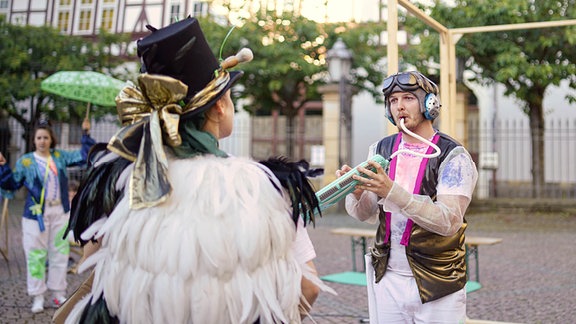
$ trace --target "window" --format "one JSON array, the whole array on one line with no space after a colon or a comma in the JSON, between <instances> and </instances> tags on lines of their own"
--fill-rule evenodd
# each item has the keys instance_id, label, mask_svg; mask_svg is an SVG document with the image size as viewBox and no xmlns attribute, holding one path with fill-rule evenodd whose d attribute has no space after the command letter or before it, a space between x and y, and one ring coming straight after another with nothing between
<instances>
[{"instance_id":1,"label":"window","mask_svg":"<svg viewBox=\"0 0 576 324\"><path fill-rule=\"evenodd\" d=\"M204 2L195 2L193 6L193 16L196 17L201 17L206 15L207 13L207 9L206 5L208 5Z\"/></svg>"},{"instance_id":2,"label":"window","mask_svg":"<svg viewBox=\"0 0 576 324\"><path fill-rule=\"evenodd\" d=\"M69 31L70 12L68 11L60 11L58 14L58 21L57 26L59 31L64 33Z\"/></svg>"},{"instance_id":3,"label":"window","mask_svg":"<svg viewBox=\"0 0 576 324\"><path fill-rule=\"evenodd\" d=\"M11 16L11 23L17 25L25 26L26 24L26 19L27 17L25 13L13 13Z\"/></svg>"},{"instance_id":4,"label":"window","mask_svg":"<svg viewBox=\"0 0 576 324\"><path fill-rule=\"evenodd\" d=\"M178 21L179 19L180 21L180 5L178 4L172 4L170 10L170 23L173 23Z\"/></svg>"},{"instance_id":5,"label":"window","mask_svg":"<svg viewBox=\"0 0 576 324\"><path fill-rule=\"evenodd\" d=\"M0 0L0 9L8 9L8 0Z\"/></svg>"},{"instance_id":6,"label":"window","mask_svg":"<svg viewBox=\"0 0 576 324\"><path fill-rule=\"evenodd\" d=\"M101 28L102 29L107 31L111 31L113 26L114 10L115 9L103 9L102 13Z\"/></svg>"},{"instance_id":7,"label":"window","mask_svg":"<svg viewBox=\"0 0 576 324\"><path fill-rule=\"evenodd\" d=\"M81 10L80 13L80 17L78 27L79 31L89 31L91 27L91 23L92 19L91 14L92 14L91 10ZM90 1L88 0L82 0L85 1Z\"/></svg>"},{"instance_id":8,"label":"window","mask_svg":"<svg viewBox=\"0 0 576 324\"><path fill-rule=\"evenodd\" d=\"M57 0L58 6L56 9L58 10L57 25L58 30L63 33L67 33L71 31L71 18L72 0Z\"/></svg>"}]
</instances>

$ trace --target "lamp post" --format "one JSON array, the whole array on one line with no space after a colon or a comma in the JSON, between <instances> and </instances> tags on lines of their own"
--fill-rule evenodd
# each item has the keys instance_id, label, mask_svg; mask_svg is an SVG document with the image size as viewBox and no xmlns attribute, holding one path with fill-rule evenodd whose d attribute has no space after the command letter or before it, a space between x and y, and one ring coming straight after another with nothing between
<instances>
[{"instance_id":1,"label":"lamp post","mask_svg":"<svg viewBox=\"0 0 576 324\"><path fill-rule=\"evenodd\" d=\"M326 57L328 65L328 71L330 76L331 82L340 84L339 85L340 119L338 137L338 151L339 165L350 164L351 150L351 108L348 83L352 62L352 52L346 46L342 39L338 38L331 49L327 51ZM343 146L344 141L346 141L346 145Z\"/></svg>"}]
</instances>

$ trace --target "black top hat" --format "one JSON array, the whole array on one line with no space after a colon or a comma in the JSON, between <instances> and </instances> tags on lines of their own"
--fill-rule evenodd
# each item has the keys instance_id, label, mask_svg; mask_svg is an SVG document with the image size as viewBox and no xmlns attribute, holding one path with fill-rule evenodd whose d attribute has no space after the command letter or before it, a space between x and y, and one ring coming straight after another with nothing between
<instances>
[{"instance_id":1,"label":"black top hat","mask_svg":"<svg viewBox=\"0 0 576 324\"><path fill-rule=\"evenodd\" d=\"M188 86L186 101L188 101L200 91L204 89L215 76L215 72L220 68L220 64L207 43L198 21L192 16L160 29L150 28L153 33L137 41L137 51L142 63L141 72L145 73L165 75L179 80ZM232 71L227 85L215 96L205 104L181 117L188 118L197 115L213 105L242 75L242 71Z\"/></svg>"}]
</instances>

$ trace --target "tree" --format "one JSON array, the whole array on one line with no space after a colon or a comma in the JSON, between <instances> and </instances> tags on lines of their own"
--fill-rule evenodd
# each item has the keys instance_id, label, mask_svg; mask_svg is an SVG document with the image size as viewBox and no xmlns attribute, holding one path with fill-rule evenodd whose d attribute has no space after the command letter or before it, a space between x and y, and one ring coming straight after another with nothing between
<instances>
[{"instance_id":1,"label":"tree","mask_svg":"<svg viewBox=\"0 0 576 324\"><path fill-rule=\"evenodd\" d=\"M253 114L268 114L275 109L287 117L288 144L288 155L293 157L294 139L294 118L307 101L321 99L316 87L327 82L326 54L338 37L342 37L349 47L355 50L351 81L356 87L370 91L377 99L380 95L377 88L381 83L383 75L381 66L377 63L383 52L374 46L383 27L377 24L334 24L322 25L292 13L260 12L248 20L236 30L232 32L223 49L227 55L231 55L243 47L250 47L254 53L254 59L251 63L240 66L246 75L238 82L244 86L239 96L250 99L251 104L247 109ZM204 19L201 24L210 41L221 41L210 45L215 49L220 48L229 28Z\"/></svg>"},{"instance_id":2,"label":"tree","mask_svg":"<svg viewBox=\"0 0 576 324\"><path fill-rule=\"evenodd\" d=\"M24 138L27 144L26 151L30 150L30 132L42 113L52 119L65 122L72 120L81 120L85 112L86 104L64 99L44 92L40 90L41 81L50 75L61 70L95 70L112 69L121 62L114 59L110 49L113 44L119 44L126 40L126 36L106 35L100 37L105 41L95 42L79 37L62 35L54 28L47 26L38 27L13 25L7 22L0 16L0 75L0 109L2 114L14 118L25 129Z\"/></svg>"},{"instance_id":3,"label":"tree","mask_svg":"<svg viewBox=\"0 0 576 324\"><path fill-rule=\"evenodd\" d=\"M552 85L558 86L562 80L568 80L571 88L576 90L576 26L483 33L466 35L457 43L457 57L466 58L466 68L476 73L475 81L485 84L501 83L506 87L505 95L512 95L524 103L523 110L529 117L531 132L533 197L541 197L544 183L544 120L543 97L548 87ZM572 19L576 18L576 0L531 0L472 1L456 0L453 7L438 3L432 8L428 8L432 17L448 28L509 24ZM438 57L438 34L432 31L421 23L412 22L408 23L413 33L419 35L422 40L422 52L412 50L409 54L417 66L425 67L431 56ZM569 102L575 102L576 98L567 95Z\"/></svg>"}]
</instances>

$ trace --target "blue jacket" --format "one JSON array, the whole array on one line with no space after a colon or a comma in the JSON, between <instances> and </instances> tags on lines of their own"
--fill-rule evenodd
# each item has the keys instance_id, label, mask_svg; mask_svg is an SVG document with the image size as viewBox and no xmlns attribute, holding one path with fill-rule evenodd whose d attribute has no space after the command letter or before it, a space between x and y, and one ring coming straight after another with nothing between
<instances>
[{"instance_id":1,"label":"blue jacket","mask_svg":"<svg viewBox=\"0 0 576 324\"><path fill-rule=\"evenodd\" d=\"M32 198L37 202L40 202L41 193L43 186L44 178L38 171L38 166L32 152L20 156L13 171L7 164L0 166L0 191L4 198L14 198L14 192L24 186L26 187L28 192L25 201L23 217L36 220L42 222L42 219L33 214L29 208L35 204ZM67 167L72 166L76 166L85 164L90 148L96 143L89 135L83 135L81 140L82 146L80 150L71 151L67 151L56 149L51 149L51 156L58 170L58 175L60 186L60 193L62 206L65 212L70 211L70 203L68 195L68 175ZM44 211L44 206L42 206L42 214ZM44 228L40 223L41 229Z\"/></svg>"}]
</instances>

